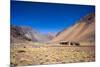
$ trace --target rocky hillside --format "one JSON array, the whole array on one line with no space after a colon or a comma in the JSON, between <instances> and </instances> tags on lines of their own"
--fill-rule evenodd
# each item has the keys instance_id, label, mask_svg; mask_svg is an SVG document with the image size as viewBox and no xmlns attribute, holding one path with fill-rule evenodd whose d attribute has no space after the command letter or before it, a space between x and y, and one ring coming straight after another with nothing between
<instances>
[{"instance_id":1,"label":"rocky hillside","mask_svg":"<svg viewBox=\"0 0 100 67\"><path fill-rule=\"evenodd\" d=\"M30 27L26 26L17 26L11 25L11 42L22 42L27 41L40 42L47 42L52 39L52 36L50 35L40 34L42 33L38 32Z\"/></svg>"},{"instance_id":2,"label":"rocky hillside","mask_svg":"<svg viewBox=\"0 0 100 67\"><path fill-rule=\"evenodd\" d=\"M95 40L95 14L94 13L90 13L92 14L87 14L89 15L85 16L75 23L75 24L68 28L63 30L64 31L59 32L59 35L58 33L56 37L52 39L51 43L58 43L62 41L73 41L86 42L94 42Z\"/></svg>"}]
</instances>

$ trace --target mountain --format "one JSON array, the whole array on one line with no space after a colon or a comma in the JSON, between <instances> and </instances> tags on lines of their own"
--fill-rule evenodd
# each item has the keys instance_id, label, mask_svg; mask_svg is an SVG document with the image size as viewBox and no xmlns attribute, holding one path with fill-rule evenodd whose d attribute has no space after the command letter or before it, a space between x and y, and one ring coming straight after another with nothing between
<instances>
[{"instance_id":1,"label":"mountain","mask_svg":"<svg viewBox=\"0 0 100 67\"><path fill-rule=\"evenodd\" d=\"M35 30L30 27L26 26L17 26L11 25L11 42L20 42L24 41L22 42L27 41L40 42L47 42L52 39L52 36L48 34L49 35L42 34L39 32Z\"/></svg>"},{"instance_id":2,"label":"mountain","mask_svg":"<svg viewBox=\"0 0 100 67\"><path fill-rule=\"evenodd\" d=\"M95 38L95 15L96 14L93 13L89 14L85 16L75 23L75 24L68 28L66 28L62 31L57 34L56 37L54 37L51 41L51 43L60 43L62 41L71 41L84 42L89 42L87 43L93 42L94 44Z\"/></svg>"}]
</instances>

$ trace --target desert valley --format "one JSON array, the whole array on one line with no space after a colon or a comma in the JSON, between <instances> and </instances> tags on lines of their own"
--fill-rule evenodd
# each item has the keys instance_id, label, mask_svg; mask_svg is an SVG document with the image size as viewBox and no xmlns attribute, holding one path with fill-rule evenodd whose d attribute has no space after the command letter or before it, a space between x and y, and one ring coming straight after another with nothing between
<instances>
[{"instance_id":1,"label":"desert valley","mask_svg":"<svg viewBox=\"0 0 100 67\"><path fill-rule=\"evenodd\" d=\"M71 63L76 62L74 63L81 62L88 62L95 61L95 14L93 13L87 15L82 18L79 19L81 20L75 21L77 22L68 28L64 28L66 29L59 31L56 35L52 33L44 34L30 27L26 26L19 26L11 25L11 57L11 67L20 66L32 65L49 64Z\"/></svg>"}]
</instances>

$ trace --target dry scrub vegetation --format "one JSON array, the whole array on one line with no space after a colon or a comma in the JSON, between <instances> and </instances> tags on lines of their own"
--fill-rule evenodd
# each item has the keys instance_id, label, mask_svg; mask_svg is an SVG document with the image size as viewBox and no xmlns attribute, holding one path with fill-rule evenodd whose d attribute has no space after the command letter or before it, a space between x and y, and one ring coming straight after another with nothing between
<instances>
[{"instance_id":1,"label":"dry scrub vegetation","mask_svg":"<svg viewBox=\"0 0 100 67\"><path fill-rule=\"evenodd\" d=\"M19 66L32 65L47 64L56 64L60 63L58 64L63 63L71 63L76 62L74 63L81 62L86 62L95 61L95 50L94 46L44 46L47 44L37 43L14 43L14 45L15 46L11 47L11 65L12 67ZM42 46L39 46L40 45Z\"/></svg>"}]
</instances>

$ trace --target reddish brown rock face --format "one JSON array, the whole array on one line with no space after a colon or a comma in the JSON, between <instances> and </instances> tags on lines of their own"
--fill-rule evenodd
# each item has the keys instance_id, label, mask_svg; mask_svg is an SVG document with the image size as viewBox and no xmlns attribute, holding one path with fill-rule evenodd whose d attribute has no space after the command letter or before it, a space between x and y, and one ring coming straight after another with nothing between
<instances>
[{"instance_id":1,"label":"reddish brown rock face","mask_svg":"<svg viewBox=\"0 0 100 67\"><path fill-rule=\"evenodd\" d=\"M60 43L62 41L73 41L71 42L75 41L78 42L76 41L84 43L83 42L91 43L87 45L91 45L92 42L94 45L95 39L95 14L94 13L90 14L82 18L80 19L82 20L77 21L77 23L70 27L60 32L56 37L51 40L51 43Z\"/></svg>"}]
</instances>

